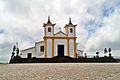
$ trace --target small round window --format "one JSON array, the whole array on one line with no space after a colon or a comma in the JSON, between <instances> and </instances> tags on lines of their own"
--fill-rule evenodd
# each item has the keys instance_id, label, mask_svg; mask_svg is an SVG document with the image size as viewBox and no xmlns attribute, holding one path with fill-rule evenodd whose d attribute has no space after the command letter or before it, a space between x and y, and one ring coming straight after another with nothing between
<instances>
[{"instance_id":1,"label":"small round window","mask_svg":"<svg viewBox=\"0 0 120 80\"><path fill-rule=\"evenodd\" d=\"M51 32L51 28L49 26L48 31L49 32Z\"/></svg>"},{"instance_id":2,"label":"small round window","mask_svg":"<svg viewBox=\"0 0 120 80\"><path fill-rule=\"evenodd\" d=\"M70 33L73 33L73 29L71 27L70 29Z\"/></svg>"}]
</instances>

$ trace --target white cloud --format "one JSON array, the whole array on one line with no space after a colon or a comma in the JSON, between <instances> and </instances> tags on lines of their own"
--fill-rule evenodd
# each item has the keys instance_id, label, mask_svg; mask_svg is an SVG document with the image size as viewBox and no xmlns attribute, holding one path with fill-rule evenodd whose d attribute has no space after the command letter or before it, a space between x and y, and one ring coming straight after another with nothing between
<instances>
[{"instance_id":1,"label":"white cloud","mask_svg":"<svg viewBox=\"0 0 120 80\"><path fill-rule=\"evenodd\" d=\"M116 10L111 16L104 18L104 22L103 20L104 24L103 22L103 27L102 27L97 30L96 31L94 35L90 38L88 40L86 44L86 50L99 50L97 49L102 50L106 47L109 48L109 47L113 49L114 50L120 50L120 41L119 43L120 39L120 22L119 24L120 18L120 13L119 15L118 10Z\"/></svg>"}]
</instances>

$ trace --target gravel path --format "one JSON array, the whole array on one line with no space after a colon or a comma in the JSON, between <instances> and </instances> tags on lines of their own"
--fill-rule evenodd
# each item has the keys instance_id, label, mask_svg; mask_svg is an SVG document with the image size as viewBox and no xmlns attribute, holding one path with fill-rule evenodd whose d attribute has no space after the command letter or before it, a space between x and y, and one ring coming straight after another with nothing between
<instances>
[{"instance_id":1,"label":"gravel path","mask_svg":"<svg viewBox=\"0 0 120 80\"><path fill-rule=\"evenodd\" d=\"M4 65L5 64L0 64L0 80L120 80L120 63L41 63L37 64L6 64Z\"/></svg>"}]
</instances>

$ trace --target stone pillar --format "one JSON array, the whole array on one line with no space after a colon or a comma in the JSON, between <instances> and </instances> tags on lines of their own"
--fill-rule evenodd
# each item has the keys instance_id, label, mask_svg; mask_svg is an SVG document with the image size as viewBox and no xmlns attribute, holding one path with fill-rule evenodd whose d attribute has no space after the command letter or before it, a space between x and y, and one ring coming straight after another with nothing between
<instances>
[{"instance_id":1,"label":"stone pillar","mask_svg":"<svg viewBox=\"0 0 120 80\"><path fill-rule=\"evenodd\" d=\"M52 38L52 57L54 57L54 38Z\"/></svg>"},{"instance_id":2,"label":"stone pillar","mask_svg":"<svg viewBox=\"0 0 120 80\"><path fill-rule=\"evenodd\" d=\"M68 56L70 56L70 50L69 39L67 39L68 49Z\"/></svg>"},{"instance_id":3,"label":"stone pillar","mask_svg":"<svg viewBox=\"0 0 120 80\"><path fill-rule=\"evenodd\" d=\"M76 37L74 40L74 58L78 57L77 56L76 49Z\"/></svg>"},{"instance_id":4,"label":"stone pillar","mask_svg":"<svg viewBox=\"0 0 120 80\"><path fill-rule=\"evenodd\" d=\"M45 47L44 54L44 58L47 58L47 39L45 37L44 42L44 49Z\"/></svg>"}]
</instances>

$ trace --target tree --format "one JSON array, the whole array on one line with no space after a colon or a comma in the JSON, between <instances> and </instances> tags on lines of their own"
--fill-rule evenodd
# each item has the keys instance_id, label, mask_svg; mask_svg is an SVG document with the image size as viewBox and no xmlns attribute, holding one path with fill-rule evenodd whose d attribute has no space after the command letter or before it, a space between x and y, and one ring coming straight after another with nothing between
<instances>
[{"instance_id":1,"label":"tree","mask_svg":"<svg viewBox=\"0 0 120 80\"><path fill-rule=\"evenodd\" d=\"M12 60L15 56L13 55L16 53L12 52L11 58Z\"/></svg>"},{"instance_id":2,"label":"tree","mask_svg":"<svg viewBox=\"0 0 120 80\"><path fill-rule=\"evenodd\" d=\"M106 57L107 49L106 47L104 50L105 57Z\"/></svg>"},{"instance_id":3,"label":"tree","mask_svg":"<svg viewBox=\"0 0 120 80\"><path fill-rule=\"evenodd\" d=\"M16 48L16 47L14 44L13 51L14 52Z\"/></svg>"},{"instance_id":4,"label":"tree","mask_svg":"<svg viewBox=\"0 0 120 80\"><path fill-rule=\"evenodd\" d=\"M96 56L98 59L99 55L99 52L96 52Z\"/></svg>"},{"instance_id":5,"label":"tree","mask_svg":"<svg viewBox=\"0 0 120 80\"><path fill-rule=\"evenodd\" d=\"M108 51L109 53L109 57L111 57L111 49L110 47Z\"/></svg>"},{"instance_id":6,"label":"tree","mask_svg":"<svg viewBox=\"0 0 120 80\"><path fill-rule=\"evenodd\" d=\"M109 54L111 52L111 48L109 48L108 52L109 50Z\"/></svg>"},{"instance_id":7,"label":"tree","mask_svg":"<svg viewBox=\"0 0 120 80\"><path fill-rule=\"evenodd\" d=\"M16 51L18 57L19 54L19 49L18 47Z\"/></svg>"}]
</instances>

